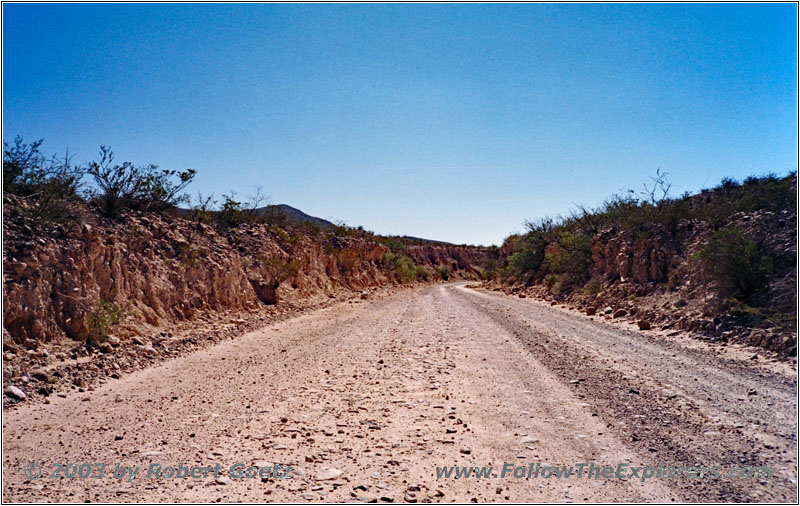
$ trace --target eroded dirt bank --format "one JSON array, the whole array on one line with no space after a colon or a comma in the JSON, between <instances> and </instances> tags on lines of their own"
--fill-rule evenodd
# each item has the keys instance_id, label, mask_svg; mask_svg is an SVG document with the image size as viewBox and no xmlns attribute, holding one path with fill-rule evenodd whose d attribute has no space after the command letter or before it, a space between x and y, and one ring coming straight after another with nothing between
<instances>
[{"instance_id":1,"label":"eroded dirt bank","mask_svg":"<svg viewBox=\"0 0 800 506\"><path fill-rule=\"evenodd\" d=\"M47 397L72 384L81 387L150 364L163 356L174 356L243 331L245 320L268 322L279 316L325 305L331 300L354 297L404 284L447 279L476 279L485 248L437 244L416 244L370 234L361 230L344 227L321 229L291 222L281 226L249 222L233 228L218 227L168 214L127 211L114 220L103 216L92 207L74 201L69 218L59 225L30 217L31 201L4 194L3 231L3 406L25 399Z\"/></svg>"},{"instance_id":2,"label":"eroded dirt bank","mask_svg":"<svg viewBox=\"0 0 800 506\"><path fill-rule=\"evenodd\" d=\"M796 501L796 376L787 365L747 360L748 356L673 336L625 330L528 299L478 291L456 284L417 287L371 298L357 304L341 304L268 326L231 341L110 381L93 391L69 393L46 404L24 404L4 412L3 500L8 501L287 501L524 501ZM570 465L579 463L693 466L772 465L773 478L752 481L710 480L498 479L436 479L436 466L502 466L504 462ZM292 479L231 480L224 471L221 478L156 479L145 476L148 465L177 466L179 462L192 466L275 463L293 467ZM117 463L144 468L133 481L114 480L109 470L102 479L26 480L21 469L33 460L49 471L53 463Z\"/></svg>"}]
</instances>

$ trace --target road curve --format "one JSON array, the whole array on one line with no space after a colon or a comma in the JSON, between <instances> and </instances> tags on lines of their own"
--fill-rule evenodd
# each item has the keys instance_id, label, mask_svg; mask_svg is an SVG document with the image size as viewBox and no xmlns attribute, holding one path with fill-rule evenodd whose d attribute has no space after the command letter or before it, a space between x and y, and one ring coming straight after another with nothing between
<instances>
[{"instance_id":1,"label":"road curve","mask_svg":"<svg viewBox=\"0 0 800 506\"><path fill-rule=\"evenodd\" d=\"M693 340L624 329L536 301L468 288L464 283L418 287L356 303L338 305L273 325L217 345L111 381L89 392L70 391L46 404L22 405L5 411L3 419L3 500L51 502L271 501L520 502L649 501L797 501L797 375L740 358L724 350L697 346ZM773 477L756 479L621 479L601 477L560 479L500 477L504 463L514 468L539 464L558 467L590 462L599 465L698 467L773 467ZM234 464L291 467L290 478L238 479L229 469ZM219 467L221 474L186 478L146 476L152 465L166 467ZM491 466L497 477L437 478L436 466ZM105 464L102 478L50 478L56 464L91 463L93 475ZM112 473L116 464L141 469L134 479L115 479ZM31 462L44 470L41 478L31 480Z\"/></svg>"}]
</instances>

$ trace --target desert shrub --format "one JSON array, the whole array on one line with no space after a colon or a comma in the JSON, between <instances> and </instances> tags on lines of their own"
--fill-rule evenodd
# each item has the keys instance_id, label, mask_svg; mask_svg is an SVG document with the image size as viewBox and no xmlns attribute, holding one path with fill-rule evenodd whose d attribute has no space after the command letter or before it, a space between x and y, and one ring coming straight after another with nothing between
<instances>
[{"instance_id":1,"label":"desert shrub","mask_svg":"<svg viewBox=\"0 0 800 506\"><path fill-rule=\"evenodd\" d=\"M548 291L552 293L560 293L563 287L562 280L558 275L552 273L545 276L543 280L543 283Z\"/></svg>"},{"instance_id":2,"label":"desert shrub","mask_svg":"<svg viewBox=\"0 0 800 506\"><path fill-rule=\"evenodd\" d=\"M752 327L777 327L785 330L789 332L797 332L797 314L795 310L783 311L773 307L754 307L735 300L729 309L729 313L734 321L737 325Z\"/></svg>"},{"instance_id":3,"label":"desert shrub","mask_svg":"<svg viewBox=\"0 0 800 506\"><path fill-rule=\"evenodd\" d=\"M216 215L216 219L217 225L224 229L228 229L237 227L247 221L247 216L242 207L242 203L233 199L234 195L223 195L224 200L220 210Z\"/></svg>"},{"instance_id":4,"label":"desert shrub","mask_svg":"<svg viewBox=\"0 0 800 506\"><path fill-rule=\"evenodd\" d=\"M340 268L344 272L351 272L355 271L361 262L359 255L357 250L350 248L345 248L341 250L334 250L334 253Z\"/></svg>"},{"instance_id":5,"label":"desert shrub","mask_svg":"<svg viewBox=\"0 0 800 506\"><path fill-rule=\"evenodd\" d=\"M377 240L388 247L392 253L396 253L406 251L407 247L402 241L397 238L393 237L378 237Z\"/></svg>"},{"instance_id":6,"label":"desert shrub","mask_svg":"<svg viewBox=\"0 0 800 506\"><path fill-rule=\"evenodd\" d=\"M785 209L796 209L796 171L782 178L778 178L775 174L770 174L760 177L750 177L746 179L735 196L734 207L736 212L750 212L758 210L768 210L774 212L779 212Z\"/></svg>"},{"instance_id":7,"label":"desert shrub","mask_svg":"<svg viewBox=\"0 0 800 506\"><path fill-rule=\"evenodd\" d=\"M318 224L311 221L304 221L296 225L297 227L303 234L311 236L318 236L322 235L324 231L323 227Z\"/></svg>"},{"instance_id":8,"label":"desert shrub","mask_svg":"<svg viewBox=\"0 0 800 506\"><path fill-rule=\"evenodd\" d=\"M596 295L602 291L602 283L600 278L595 276L590 279L583 287L582 292L586 295Z\"/></svg>"},{"instance_id":9,"label":"desert shrub","mask_svg":"<svg viewBox=\"0 0 800 506\"><path fill-rule=\"evenodd\" d=\"M560 280L569 284L583 283L588 279L591 265L591 237L579 231L563 230L558 233L557 242L549 244L545 252L545 259L548 269L551 273L560 274Z\"/></svg>"},{"instance_id":10,"label":"desert shrub","mask_svg":"<svg viewBox=\"0 0 800 506\"><path fill-rule=\"evenodd\" d=\"M273 229L282 228L287 228L290 220L285 212L271 208L267 206L268 198L263 195L263 186L257 185L245 201L236 200L236 193L232 191L228 194L223 194L223 202L218 211L211 211L219 229L226 230L236 228L244 224L255 224L260 223L270 225Z\"/></svg>"},{"instance_id":11,"label":"desert shrub","mask_svg":"<svg viewBox=\"0 0 800 506\"><path fill-rule=\"evenodd\" d=\"M482 280L488 281L492 280L496 278L498 274L498 264L497 260L493 259L486 259L480 268L480 275Z\"/></svg>"},{"instance_id":12,"label":"desert shrub","mask_svg":"<svg viewBox=\"0 0 800 506\"><path fill-rule=\"evenodd\" d=\"M213 225L216 220L214 214L213 208L217 201L213 199L213 194L206 197L204 197L202 193L198 193L196 203L190 208L188 216L192 221L209 225Z\"/></svg>"},{"instance_id":13,"label":"desert shrub","mask_svg":"<svg viewBox=\"0 0 800 506\"><path fill-rule=\"evenodd\" d=\"M440 278L445 281L449 280L451 273L451 269L447 266L439 266L437 269Z\"/></svg>"},{"instance_id":14,"label":"desert shrub","mask_svg":"<svg viewBox=\"0 0 800 506\"><path fill-rule=\"evenodd\" d=\"M735 179L726 177L721 180L721 181L717 188L717 189L728 190L734 189L739 187L739 183Z\"/></svg>"},{"instance_id":15,"label":"desert shrub","mask_svg":"<svg viewBox=\"0 0 800 506\"><path fill-rule=\"evenodd\" d=\"M203 259L207 257L208 253L206 249L190 246L187 247L181 247L177 248L177 252L181 260L180 260L183 265L188 268L199 266Z\"/></svg>"},{"instance_id":16,"label":"desert shrub","mask_svg":"<svg viewBox=\"0 0 800 506\"><path fill-rule=\"evenodd\" d=\"M180 194L194 179L196 172L191 169L185 171L163 170L154 165L136 166L129 161L114 165L114 154L107 146L100 146L100 160L89 163L86 172L93 177L96 187L91 197L100 204L101 209L107 216L116 217L122 208L131 208L146 211L162 211L176 206L180 203L189 201L189 196Z\"/></svg>"},{"instance_id":17,"label":"desert shrub","mask_svg":"<svg viewBox=\"0 0 800 506\"><path fill-rule=\"evenodd\" d=\"M509 257L507 267L510 274L519 279L528 280L533 277L536 270L540 266L543 259L542 255L526 247L524 247Z\"/></svg>"},{"instance_id":18,"label":"desert shrub","mask_svg":"<svg viewBox=\"0 0 800 506\"><path fill-rule=\"evenodd\" d=\"M297 259L286 261L278 257L267 257L263 255L257 255L259 264L263 269L270 280L279 283L296 275L304 264L301 260Z\"/></svg>"},{"instance_id":19,"label":"desert shrub","mask_svg":"<svg viewBox=\"0 0 800 506\"><path fill-rule=\"evenodd\" d=\"M483 280L487 281L497 278L501 260L501 251L499 247L492 245L487 250L480 267L480 275Z\"/></svg>"},{"instance_id":20,"label":"desert shrub","mask_svg":"<svg viewBox=\"0 0 800 506\"><path fill-rule=\"evenodd\" d=\"M298 259L287 261L279 257L268 257L259 254L256 261L249 257L242 258L242 263L248 273L248 279L258 299L269 305L278 303L278 295L277 290L282 282L296 275L304 264Z\"/></svg>"},{"instance_id":21,"label":"desert shrub","mask_svg":"<svg viewBox=\"0 0 800 506\"><path fill-rule=\"evenodd\" d=\"M35 197L32 202L32 217L57 221L65 215L65 200L77 197L84 171L82 167L73 165L69 156L45 158L40 151L42 140L28 144L24 143L21 137L16 136L12 145L4 142L3 159L3 191L26 197Z\"/></svg>"},{"instance_id":22,"label":"desert shrub","mask_svg":"<svg viewBox=\"0 0 800 506\"><path fill-rule=\"evenodd\" d=\"M111 301L104 299L100 299L92 308L88 310L85 316L85 320L88 331L87 341L91 339L98 343L105 342L108 338L110 329L114 326L119 324L123 321L125 314L123 306L117 304Z\"/></svg>"},{"instance_id":23,"label":"desert shrub","mask_svg":"<svg viewBox=\"0 0 800 506\"><path fill-rule=\"evenodd\" d=\"M748 300L757 292L765 286L767 277L771 270L771 258L764 253L757 243L747 238L737 228L722 228L714 232L709 242L698 252L692 256L692 260L698 262L706 274L717 283L722 295L731 296L743 301Z\"/></svg>"},{"instance_id":24,"label":"desert shrub","mask_svg":"<svg viewBox=\"0 0 800 506\"><path fill-rule=\"evenodd\" d=\"M290 245L296 243L299 239L299 237L291 234L287 232L287 231L280 227L274 226L269 227L278 237L283 244Z\"/></svg>"},{"instance_id":25,"label":"desert shrub","mask_svg":"<svg viewBox=\"0 0 800 506\"><path fill-rule=\"evenodd\" d=\"M386 252L382 259L382 266L389 271L401 282L412 282L418 279L427 279L427 271L420 266L415 265L412 259L404 255Z\"/></svg>"}]
</instances>

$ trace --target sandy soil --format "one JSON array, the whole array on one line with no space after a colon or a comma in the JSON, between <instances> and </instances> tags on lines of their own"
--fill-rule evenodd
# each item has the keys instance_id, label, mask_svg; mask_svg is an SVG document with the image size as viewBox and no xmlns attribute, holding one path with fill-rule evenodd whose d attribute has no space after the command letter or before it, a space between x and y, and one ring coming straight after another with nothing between
<instances>
[{"instance_id":1,"label":"sandy soil","mask_svg":"<svg viewBox=\"0 0 800 506\"><path fill-rule=\"evenodd\" d=\"M322 309L110 381L89 392L51 396L51 404L23 404L3 411L3 501L224 502L236 501L521 502L644 501L797 501L797 384L794 370L762 364L722 348L699 347L690 339L624 329L533 300L469 289L464 282L415 288ZM559 466L579 463L690 466L773 466L773 477L765 479L593 479L436 478L436 466L493 466L496 474L506 462L519 466L539 463ZM158 478L146 476L149 465L179 466L221 466L221 477ZM290 466L289 478L231 479L229 468L235 463ZM84 463L106 464L103 478L50 478L54 464ZM141 467L133 481L112 477L115 464ZM35 481L26 478L24 470L31 462L41 465L44 475Z\"/></svg>"}]
</instances>

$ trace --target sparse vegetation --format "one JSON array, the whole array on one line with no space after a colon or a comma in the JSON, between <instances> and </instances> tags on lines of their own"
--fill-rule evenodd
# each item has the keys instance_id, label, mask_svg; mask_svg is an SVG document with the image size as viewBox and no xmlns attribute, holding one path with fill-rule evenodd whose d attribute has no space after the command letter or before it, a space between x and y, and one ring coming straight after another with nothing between
<instances>
[{"instance_id":1,"label":"sparse vegetation","mask_svg":"<svg viewBox=\"0 0 800 506\"><path fill-rule=\"evenodd\" d=\"M65 200L77 198L84 171L81 167L73 165L68 154L61 158L54 155L49 159L42 155L40 148L43 141L39 140L26 145L18 135L12 144L4 142L3 159L3 191L25 197L32 197L31 217L51 221L58 221L65 216Z\"/></svg>"},{"instance_id":2,"label":"sparse vegetation","mask_svg":"<svg viewBox=\"0 0 800 506\"><path fill-rule=\"evenodd\" d=\"M242 203L233 199L235 195L231 191L231 195L227 195L223 194L223 201L221 209L216 215L216 221L217 225L224 229L234 228L246 222L245 221L247 216L242 208Z\"/></svg>"},{"instance_id":3,"label":"sparse vegetation","mask_svg":"<svg viewBox=\"0 0 800 506\"><path fill-rule=\"evenodd\" d=\"M742 301L748 301L751 297L764 288L768 276L771 270L771 259L765 254L757 243L745 237L738 229L725 227L714 232L708 244L691 258L700 264L704 272L714 280L722 296L732 296Z\"/></svg>"},{"instance_id":4,"label":"sparse vegetation","mask_svg":"<svg viewBox=\"0 0 800 506\"><path fill-rule=\"evenodd\" d=\"M358 252L354 249L350 248L345 248L341 250L333 250L340 268L343 273L354 272L361 262Z\"/></svg>"},{"instance_id":5,"label":"sparse vegetation","mask_svg":"<svg viewBox=\"0 0 800 506\"><path fill-rule=\"evenodd\" d=\"M3 170L4 192L30 198L34 204L32 216L38 219L57 220L63 216L66 200L83 198L98 205L106 216L116 217L122 209L129 208L145 211L162 212L189 201L189 197L181 192L194 180L196 173L192 168L184 171L160 169L154 165L137 166L130 162L114 164L114 155L110 148L101 145L99 160L91 162L86 168L73 164L68 153L62 159L54 155L49 159L42 156L41 149L42 139L27 145L18 135L12 145L4 141ZM85 175L91 176L94 183L84 190L83 179Z\"/></svg>"},{"instance_id":6,"label":"sparse vegetation","mask_svg":"<svg viewBox=\"0 0 800 506\"><path fill-rule=\"evenodd\" d=\"M202 223L207 225L211 225L215 223L215 218L213 210L216 203L213 194L204 197L202 193L198 193L196 202L190 209L189 217L193 222Z\"/></svg>"},{"instance_id":7,"label":"sparse vegetation","mask_svg":"<svg viewBox=\"0 0 800 506\"><path fill-rule=\"evenodd\" d=\"M426 280L428 275L424 267L417 265L407 256L390 252L386 252L383 257L382 264L387 270L393 273L400 282L411 282L419 280Z\"/></svg>"},{"instance_id":8,"label":"sparse vegetation","mask_svg":"<svg viewBox=\"0 0 800 506\"><path fill-rule=\"evenodd\" d=\"M526 224L528 230L525 234L512 236L506 239L506 249L512 250L497 266L489 265L484 269L487 277L491 277L496 269L500 269L504 280L527 283L540 282L549 274L557 274L566 286L584 287L595 274L592 270L592 238L602 230L627 231L637 241L644 242L658 234L679 243L687 228L680 225L695 221L706 222L715 228L722 226L737 212L752 212L758 210L778 211L796 207L796 197L793 188L794 173L782 179L773 175L747 178L742 185L729 179L722 182L715 191L720 192L714 199L706 190L698 196L684 195L678 198L670 198L668 194L670 187L666 173L658 171L652 186L645 185L642 192L629 191L626 195L613 197L593 211L579 206L570 216L553 219L547 218ZM739 292L752 290L746 286L761 275L740 273L746 279L737 282Z\"/></svg>"},{"instance_id":9,"label":"sparse vegetation","mask_svg":"<svg viewBox=\"0 0 800 506\"><path fill-rule=\"evenodd\" d=\"M107 146L101 146L99 160L91 162L85 172L93 177L96 189L90 192L91 200L96 201L107 216L116 217L122 208L130 208L145 211L163 211L174 207L181 203L189 201L189 196L180 193L194 180L196 173L193 169L182 171L160 169L154 165L136 166L130 162L115 165L113 152Z\"/></svg>"},{"instance_id":10,"label":"sparse vegetation","mask_svg":"<svg viewBox=\"0 0 800 506\"><path fill-rule=\"evenodd\" d=\"M590 279L584 286L582 290L585 295L595 295L599 293L602 289L602 284L601 279L597 276Z\"/></svg>"},{"instance_id":11,"label":"sparse vegetation","mask_svg":"<svg viewBox=\"0 0 800 506\"><path fill-rule=\"evenodd\" d=\"M770 292L770 281L785 279L797 260L785 246L774 244L769 248L764 247L765 234L777 234L781 228L796 235L796 222L793 213L796 208L796 172L780 178L772 174L760 177L748 177L742 182L726 179L713 189L674 198L669 195L670 184L661 170L642 191L614 196L596 209L579 207L567 217L548 218L526 223L527 232L507 238L503 247L504 254L493 258L490 251L482 271L484 279L498 279L506 283L539 284L551 294L569 297L572 293L592 298L606 289L629 300L655 289L692 292L698 286L689 280L703 279L716 289L717 299L705 302L701 311L705 318L717 318L737 306L737 321L771 325L792 320L784 317L797 300L783 288L776 295ZM736 226L760 215L759 223L773 223L780 228L768 233L755 224L742 231ZM631 278L639 285L634 294L630 285L617 283Z\"/></svg>"},{"instance_id":12,"label":"sparse vegetation","mask_svg":"<svg viewBox=\"0 0 800 506\"><path fill-rule=\"evenodd\" d=\"M88 331L87 341L92 340L97 343L102 343L108 340L110 329L123 321L125 314L124 307L107 299L100 299L93 307L86 312L85 321Z\"/></svg>"},{"instance_id":13,"label":"sparse vegetation","mask_svg":"<svg viewBox=\"0 0 800 506\"><path fill-rule=\"evenodd\" d=\"M554 293L559 293L562 288L562 284L560 279L558 275L552 273L545 276L543 283L549 292Z\"/></svg>"},{"instance_id":14,"label":"sparse vegetation","mask_svg":"<svg viewBox=\"0 0 800 506\"><path fill-rule=\"evenodd\" d=\"M302 261L295 259L286 261L276 257L267 257L263 255L258 255L259 264L262 266L271 281L279 283L296 275L298 271L302 268Z\"/></svg>"}]
</instances>

